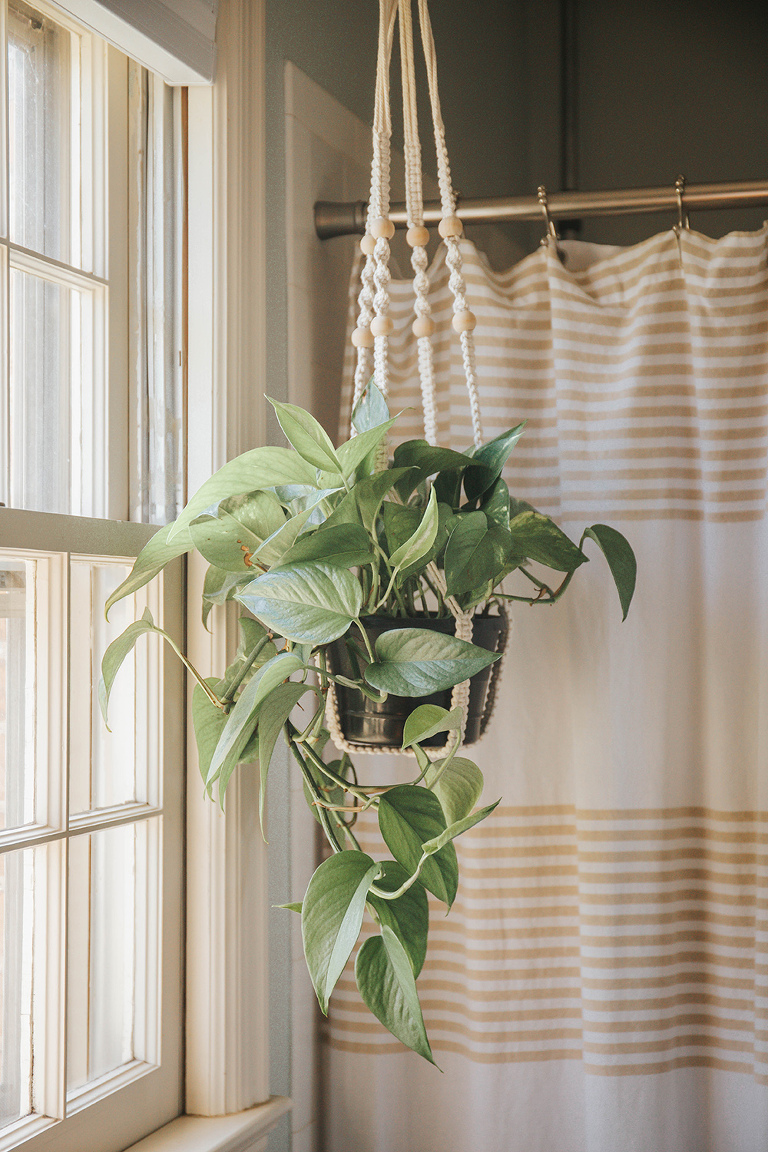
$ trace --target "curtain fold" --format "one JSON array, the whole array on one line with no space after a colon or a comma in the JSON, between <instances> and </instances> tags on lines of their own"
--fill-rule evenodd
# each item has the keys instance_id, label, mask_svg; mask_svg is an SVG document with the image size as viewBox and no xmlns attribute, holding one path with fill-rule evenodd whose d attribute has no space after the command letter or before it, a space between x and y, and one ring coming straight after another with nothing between
<instances>
[{"instance_id":1,"label":"curtain fold","mask_svg":"<svg viewBox=\"0 0 768 1152\"><path fill-rule=\"evenodd\" d=\"M529 423L506 472L512 493L555 517L574 539L594 521L621 528L636 549L639 573L635 600L626 623L597 549L557 607L516 610L496 714L475 756L486 777L485 802L504 797L495 815L457 842L463 881L450 918L432 904L429 958L418 984L439 1073L399 1046L359 1004L351 968L342 976L327 1025L324 1085L328 1152L466 1152L763 1152L768 1145L768 662L766 488L768 444L768 231L711 239L692 232L665 232L627 250L565 241L565 265L551 247L542 248L505 273L493 273L469 242L462 243L469 301L477 317L477 359L486 439L527 417ZM440 442L461 448L471 443L471 424L442 255L431 267ZM391 409L415 405L398 423L400 439L420 436L411 287L392 281ZM360 837L363 850L378 851L376 827L367 826ZM404 770L394 759L383 768L395 780Z\"/></svg>"}]
</instances>

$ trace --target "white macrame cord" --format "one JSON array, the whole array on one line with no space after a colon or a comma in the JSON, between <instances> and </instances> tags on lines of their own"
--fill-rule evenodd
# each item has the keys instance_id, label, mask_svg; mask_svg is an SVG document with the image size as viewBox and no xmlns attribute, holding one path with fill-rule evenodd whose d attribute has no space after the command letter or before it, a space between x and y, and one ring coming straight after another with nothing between
<instances>
[{"instance_id":1,"label":"white macrame cord","mask_svg":"<svg viewBox=\"0 0 768 1152\"><path fill-rule=\"evenodd\" d=\"M430 235L424 224L421 150L418 127L412 12L412 0L380 0L377 68L373 131L373 152L367 226L360 245L365 258L361 274L358 317L351 339L357 350L352 409L360 399L371 373L371 359L376 385L386 397L389 391L388 339L393 329L389 293L389 241L396 231L389 217L391 136L390 71L395 22L398 18L402 76L406 205L414 291L413 332L417 340L418 366L426 442L437 445L437 410L432 336L435 329L429 298L427 243ZM428 81L441 201L441 219L437 229L445 242L450 287L453 297L453 326L459 337L476 448L482 441L473 332L476 320L467 303L460 242L463 229L456 207L438 93L436 53L426 0L418 0L418 15ZM327 698L327 724L335 745L344 751L358 753L402 752L401 748L375 747L351 743L343 735L335 689L331 683ZM444 597L455 620L455 636L472 642L472 613L463 613L452 597ZM463 718L459 741L463 743L471 685L468 680L453 687L451 707L461 706ZM499 661L494 668L482 723L483 730L490 718L499 671ZM387 465L387 447L383 442L376 465L383 470ZM449 738L444 748L431 751L430 755L444 755L455 738ZM435 569L432 574L446 592L442 574Z\"/></svg>"}]
</instances>

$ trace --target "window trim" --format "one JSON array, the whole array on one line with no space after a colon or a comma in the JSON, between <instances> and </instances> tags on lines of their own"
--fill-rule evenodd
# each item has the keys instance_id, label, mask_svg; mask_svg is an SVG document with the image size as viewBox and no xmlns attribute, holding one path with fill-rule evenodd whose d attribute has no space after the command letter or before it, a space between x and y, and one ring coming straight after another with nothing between
<instances>
[{"instance_id":1,"label":"window trim","mask_svg":"<svg viewBox=\"0 0 768 1152\"><path fill-rule=\"evenodd\" d=\"M265 0L226 0L221 4L217 29L217 79L212 88L190 88L188 99L188 449L190 493L234 455L265 442L266 321ZM255 774L238 773L229 786L225 813L207 799L200 787L194 737L189 731L187 810L187 943L186 1112L207 1117L243 1112L269 1100L267 897L267 851L258 830L258 783ZM234 629L222 627L224 613L211 635L201 625L199 608L205 565L192 555L188 568L188 643L192 662L206 672L222 667L236 644Z\"/></svg>"}]
</instances>

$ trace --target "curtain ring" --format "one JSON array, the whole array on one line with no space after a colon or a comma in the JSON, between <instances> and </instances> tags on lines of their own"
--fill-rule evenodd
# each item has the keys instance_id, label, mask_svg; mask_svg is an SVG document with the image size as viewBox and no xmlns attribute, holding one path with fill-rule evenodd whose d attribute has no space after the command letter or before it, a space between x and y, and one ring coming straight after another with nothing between
<instances>
[{"instance_id":1,"label":"curtain ring","mask_svg":"<svg viewBox=\"0 0 768 1152\"><path fill-rule=\"evenodd\" d=\"M541 239L541 245L546 246L550 241L554 243L555 249L559 252L558 242L559 238L554 222L550 215L546 187L542 185L537 188L537 196L540 207L541 206L547 230L547 234Z\"/></svg>"},{"instance_id":2,"label":"curtain ring","mask_svg":"<svg viewBox=\"0 0 768 1152\"><path fill-rule=\"evenodd\" d=\"M675 191L677 199L678 209L678 222L675 230L679 235L683 230L690 231L690 222L688 213L685 209L684 204L684 195L686 183L685 175L680 174L675 181Z\"/></svg>"}]
</instances>

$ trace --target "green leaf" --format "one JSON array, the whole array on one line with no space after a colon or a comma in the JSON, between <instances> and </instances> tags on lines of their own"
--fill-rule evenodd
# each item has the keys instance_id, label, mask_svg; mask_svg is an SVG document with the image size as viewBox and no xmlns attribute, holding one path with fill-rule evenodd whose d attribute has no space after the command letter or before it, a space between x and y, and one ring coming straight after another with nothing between
<instances>
[{"instance_id":1,"label":"green leaf","mask_svg":"<svg viewBox=\"0 0 768 1152\"><path fill-rule=\"evenodd\" d=\"M310 413L303 409L294 405L279 402L267 397L275 410L278 420L285 435L289 442L304 460L318 468L328 471L341 472L341 466L331 441L324 429Z\"/></svg>"},{"instance_id":2,"label":"green leaf","mask_svg":"<svg viewBox=\"0 0 768 1152\"><path fill-rule=\"evenodd\" d=\"M406 475L409 469L390 468L359 481L355 485L353 491L363 525L370 534L374 533L377 518L380 510L395 508L405 510L402 506L389 503L382 505L384 498L394 485Z\"/></svg>"},{"instance_id":3,"label":"green leaf","mask_svg":"<svg viewBox=\"0 0 768 1152\"><path fill-rule=\"evenodd\" d=\"M449 711L439 706L431 704L425 704L418 707L407 717L404 727L402 747L406 748L417 742L420 742L440 732L455 730L461 730L462 710L460 706Z\"/></svg>"},{"instance_id":4,"label":"green leaf","mask_svg":"<svg viewBox=\"0 0 768 1152\"><path fill-rule=\"evenodd\" d=\"M262 543L255 554L255 558L263 565L274 566L282 564L285 554L293 545L313 514L314 508L307 508L288 520Z\"/></svg>"},{"instance_id":5,"label":"green leaf","mask_svg":"<svg viewBox=\"0 0 768 1152\"><path fill-rule=\"evenodd\" d=\"M390 563L394 571L416 563L430 551L436 538L438 527L438 516L436 495L433 489L430 493L429 501L419 524L413 533L390 557Z\"/></svg>"},{"instance_id":6,"label":"green leaf","mask_svg":"<svg viewBox=\"0 0 768 1152\"><path fill-rule=\"evenodd\" d=\"M438 473L435 477L433 483L439 502L446 504L453 511L458 510L460 502L462 477L464 469L454 468Z\"/></svg>"},{"instance_id":7,"label":"green leaf","mask_svg":"<svg viewBox=\"0 0 768 1152\"><path fill-rule=\"evenodd\" d=\"M344 634L360 612L362 605L362 590L358 581L349 571L315 562L282 567L260 576L235 597L269 628L288 639L302 643L326 644Z\"/></svg>"},{"instance_id":8,"label":"green leaf","mask_svg":"<svg viewBox=\"0 0 768 1152\"><path fill-rule=\"evenodd\" d=\"M381 504L380 513L386 539L386 545L390 555L397 551L413 534L421 522L424 513L419 509L412 506L385 501ZM401 474L406 470L398 470Z\"/></svg>"},{"instance_id":9,"label":"green leaf","mask_svg":"<svg viewBox=\"0 0 768 1152\"><path fill-rule=\"evenodd\" d=\"M198 753L199 767L203 780L207 778L211 760L227 720L227 714L213 704L205 693L200 685L196 683L192 696L192 718ZM217 695L223 688L223 682L210 678L205 681Z\"/></svg>"},{"instance_id":10,"label":"green leaf","mask_svg":"<svg viewBox=\"0 0 768 1152\"><path fill-rule=\"evenodd\" d=\"M195 547L208 562L225 571L242 574L254 572L252 559L263 543L263 537L257 535L239 520L221 507L216 515L203 514L191 522L189 531ZM280 515L280 526L285 522L281 506L273 494L259 493L258 495L273 502Z\"/></svg>"},{"instance_id":11,"label":"green leaf","mask_svg":"<svg viewBox=\"0 0 768 1152\"><path fill-rule=\"evenodd\" d=\"M363 852L349 850L335 854L320 865L311 878L303 903L302 914L302 934L306 961L321 1009L327 1015L329 998L345 966L359 935L368 891L381 866Z\"/></svg>"},{"instance_id":12,"label":"green leaf","mask_svg":"<svg viewBox=\"0 0 768 1152\"><path fill-rule=\"evenodd\" d=\"M104 721L107 726L107 712L109 699L115 678L123 662L133 649L139 637L147 633L162 631L156 627L150 609L146 608L141 618L128 626L107 648L102 661L102 670L98 690L99 703Z\"/></svg>"},{"instance_id":13,"label":"green leaf","mask_svg":"<svg viewBox=\"0 0 768 1152\"><path fill-rule=\"evenodd\" d=\"M263 702L258 714L258 754L260 778L259 813L262 832L264 839L264 809L266 794L268 772L276 741L279 734L294 708L305 693L311 690L309 685L291 682L277 686Z\"/></svg>"},{"instance_id":14,"label":"green leaf","mask_svg":"<svg viewBox=\"0 0 768 1152\"><path fill-rule=\"evenodd\" d=\"M486 516L489 522L505 530L509 530L510 514L510 498L507 483L500 477L485 495L485 499L479 508Z\"/></svg>"},{"instance_id":15,"label":"green leaf","mask_svg":"<svg viewBox=\"0 0 768 1152\"><path fill-rule=\"evenodd\" d=\"M483 590L489 582L494 582L504 570L513 548L513 542L509 532L494 524L490 525L482 511L461 513L455 520L445 549L444 566L448 593L455 596L468 592Z\"/></svg>"},{"instance_id":16,"label":"green leaf","mask_svg":"<svg viewBox=\"0 0 768 1152\"><path fill-rule=\"evenodd\" d=\"M394 417L375 427L363 432L340 446L337 453L345 476L349 476L365 458L369 453L376 449L398 417Z\"/></svg>"},{"instance_id":17,"label":"green leaf","mask_svg":"<svg viewBox=\"0 0 768 1152\"><path fill-rule=\"evenodd\" d=\"M448 844L458 836L483 820L499 805L500 799L496 802L450 825L442 832L429 841L425 841L422 846L424 852L430 854L443 852Z\"/></svg>"},{"instance_id":18,"label":"green leaf","mask_svg":"<svg viewBox=\"0 0 768 1152\"><path fill-rule=\"evenodd\" d=\"M627 540L619 531L607 525L597 524L585 530L582 538L589 537L597 543L605 557L617 588L623 614L622 619L626 618L636 585L637 564L634 552Z\"/></svg>"},{"instance_id":19,"label":"green leaf","mask_svg":"<svg viewBox=\"0 0 768 1152\"><path fill-rule=\"evenodd\" d=\"M410 960L398 938L388 925L382 924L382 934L365 940L358 953L355 970L357 985L363 1000L375 1017L401 1042L431 1063L435 1064L426 1031Z\"/></svg>"},{"instance_id":20,"label":"green leaf","mask_svg":"<svg viewBox=\"0 0 768 1152\"><path fill-rule=\"evenodd\" d=\"M385 398L374 382L375 378L371 377L353 411L352 418L352 424L358 433L363 433L379 426L391 418Z\"/></svg>"},{"instance_id":21,"label":"green leaf","mask_svg":"<svg viewBox=\"0 0 768 1152\"><path fill-rule=\"evenodd\" d=\"M453 756L447 766L445 759L435 760L425 775L424 786L432 790L440 802L448 827L460 821L470 813L479 800L482 793L484 782L482 773L475 763L465 757Z\"/></svg>"},{"instance_id":22,"label":"green leaf","mask_svg":"<svg viewBox=\"0 0 768 1152\"><path fill-rule=\"evenodd\" d=\"M236 590L253 579L252 571L242 574L227 572L210 564L205 575L202 597L202 621L205 626L213 605L221 605L233 597Z\"/></svg>"},{"instance_id":23,"label":"green leaf","mask_svg":"<svg viewBox=\"0 0 768 1152\"><path fill-rule=\"evenodd\" d=\"M549 517L534 511L521 511L509 523L514 550L557 571L571 572L589 559Z\"/></svg>"},{"instance_id":24,"label":"green leaf","mask_svg":"<svg viewBox=\"0 0 768 1152\"><path fill-rule=\"evenodd\" d=\"M463 470L473 465L472 459L469 455L449 449L428 444L425 440L411 440L397 446L394 453L394 467L409 467L413 469L412 473L396 486L401 499L406 499L420 483L436 473L458 470L458 475L462 476ZM439 498L444 499L443 493L439 492ZM443 485L448 482L444 480Z\"/></svg>"},{"instance_id":25,"label":"green leaf","mask_svg":"<svg viewBox=\"0 0 768 1152\"><path fill-rule=\"evenodd\" d=\"M468 470L464 477L464 488L467 499L471 501L483 495L498 479L512 450L522 434L525 426L525 420L515 427L503 433L473 452L473 460L477 467Z\"/></svg>"},{"instance_id":26,"label":"green leaf","mask_svg":"<svg viewBox=\"0 0 768 1152\"><path fill-rule=\"evenodd\" d=\"M368 900L378 915L380 923L388 925L395 933L408 954L415 978L420 974L426 956L429 920L428 902L425 888L420 884L414 884L395 900L384 900L369 893ZM382 874L376 881L376 887L393 893L405 883L409 875L406 869L395 861L383 861Z\"/></svg>"},{"instance_id":27,"label":"green leaf","mask_svg":"<svg viewBox=\"0 0 768 1152\"><path fill-rule=\"evenodd\" d=\"M188 527L193 520L207 509L230 497L273 487L283 484L305 484L317 488L315 470L296 453L286 448L271 446L263 446L244 453L226 464L202 485L170 528L168 538L169 543Z\"/></svg>"},{"instance_id":28,"label":"green leaf","mask_svg":"<svg viewBox=\"0 0 768 1152\"><path fill-rule=\"evenodd\" d=\"M439 801L431 791L414 785L399 785L383 794L379 803L379 826L384 840L395 859L412 875L416 872L423 855L422 844L431 841L446 830L445 817ZM445 849L424 863L419 878L420 882L439 899L450 907L454 901L458 885L458 865L454 847L449 844Z\"/></svg>"},{"instance_id":29,"label":"green leaf","mask_svg":"<svg viewBox=\"0 0 768 1152\"><path fill-rule=\"evenodd\" d=\"M301 661L292 653L280 653L261 667L244 688L228 716L210 763L205 783L208 787L215 779L220 778L219 788L220 798L255 728L258 710L261 703L276 687L301 667Z\"/></svg>"},{"instance_id":30,"label":"green leaf","mask_svg":"<svg viewBox=\"0 0 768 1152\"><path fill-rule=\"evenodd\" d=\"M368 665L365 671L365 679L374 687L400 696L418 697L445 690L469 678L500 658L500 654L490 652L452 636L417 628L403 628L385 632L376 641L375 650L376 662Z\"/></svg>"},{"instance_id":31,"label":"green leaf","mask_svg":"<svg viewBox=\"0 0 768 1152\"><path fill-rule=\"evenodd\" d=\"M293 902L272 906L276 908L288 910L301 914L302 912L302 901L297 902Z\"/></svg>"},{"instance_id":32,"label":"green leaf","mask_svg":"<svg viewBox=\"0 0 768 1152\"><path fill-rule=\"evenodd\" d=\"M219 513L226 512L242 524L260 540L264 540L275 532L284 524L286 516L279 499L273 491L255 491L242 495L235 496L221 502L218 506Z\"/></svg>"},{"instance_id":33,"label":"green leaf","mask_svg":"<svg viewBox=\"0 0 768 1152\"><path fill-rule=\"evenodd\" d=\"M169 536L175 525L175 521L156 532L139 553L128 576L108 598L105 605L105 616L107 616L111 607L121 599L133 593L145 585L161 571L173 559L190 551L193 545L189 532L185 530L176 535L173 543L169 543Z\"/></svg>"},{"instance_id":34,"label":"green leaf","mask_svg":"<svg viewBox=\"0 0 768 1152\"><path fill-rule=\"evenodd\" d=\"M318 560L335 567L350 568L371 563L375 558L368 535L361 525L351 523L334 525L330 527L322 526L313 533L300 537L292 547L282 556L281 565Z\"/></svg>"}]
</instances>

